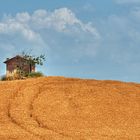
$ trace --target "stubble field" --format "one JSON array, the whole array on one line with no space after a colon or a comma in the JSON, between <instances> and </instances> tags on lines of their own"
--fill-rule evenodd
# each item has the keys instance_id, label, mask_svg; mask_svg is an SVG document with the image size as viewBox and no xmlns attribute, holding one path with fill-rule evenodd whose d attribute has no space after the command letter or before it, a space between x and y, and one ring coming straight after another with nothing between
<instances>
[{"instance_id":1,"label":"stubble field","mask_svg":"<svg viewBox=\"0 0 140 140\"><path fill-rule=\"evenodd\" d=\"M31 79L18 81L0 82L0 140L140 140L140 84L132 83L125 83L116 81L84 80L71 78L57 77L44 77L42 78Z\"/></svg>"}]
</instances>

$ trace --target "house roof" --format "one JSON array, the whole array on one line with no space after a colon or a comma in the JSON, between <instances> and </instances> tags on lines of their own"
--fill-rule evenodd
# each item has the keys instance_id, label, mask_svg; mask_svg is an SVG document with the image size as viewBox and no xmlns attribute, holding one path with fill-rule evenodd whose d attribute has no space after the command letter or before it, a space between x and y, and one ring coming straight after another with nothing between
<instances>
[{"instance_id":1,"label":"house roof","mask_svg":"<svg viewBox=\"0 0 140 140\"><path fill-rule=\"evenodd\" d=\"M17 55L16 56L11 58L7 58L7 60L2 63L7 63L13 59L19 58L26 59L22 57L23 56Z\"/></svg>"}]
</instances>

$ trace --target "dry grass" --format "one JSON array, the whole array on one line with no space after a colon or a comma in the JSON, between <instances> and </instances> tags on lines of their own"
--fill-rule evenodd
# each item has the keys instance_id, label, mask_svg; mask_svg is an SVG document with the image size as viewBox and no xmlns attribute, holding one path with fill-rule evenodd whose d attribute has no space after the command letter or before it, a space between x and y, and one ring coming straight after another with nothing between
<instances>
[{"instance_id":1,"label":"dry grass","mask_svg":"<svg viewBox=\"0 0 140 140\"><path fill-rule=\"evenodd\" d=\"M86 80L68 78L60 77L50 77L46 78L41 78L31 79L19 81L4 82L0 82L0 140L140 140L140 84L118 82L116 81L108 81Z\"/></svg>"}]
</instances>

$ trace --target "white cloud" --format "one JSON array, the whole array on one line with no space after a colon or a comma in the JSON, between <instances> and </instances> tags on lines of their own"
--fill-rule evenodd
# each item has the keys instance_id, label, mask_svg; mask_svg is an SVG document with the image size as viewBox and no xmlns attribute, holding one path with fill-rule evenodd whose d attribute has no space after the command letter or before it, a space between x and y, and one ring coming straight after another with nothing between
<instances>
[{"instance_id":1,"label":"white cloud","mask_svg":"<svg viewBox=\"0 0 140 140\"><path fill-rule=\"evenodd\" d=\"M70 9L66 8L59 8L61 9L57 9L52 12L48 12L48 11L42 9L34 11L33 14L30 15L29 13L25 12L21 13L17 13L15 17L5 15L3 19L0 23L0 31L1 35L3 33L7 34L12 33L19 32L24 36L31 40L34 39L36 40L36 37L38 37L38 33L34 31L36 30L43 29L51 29L55 30L59 32L69 33L82 32L91 33L95 38L100 36L99 35L99 34L94 26L90 23L84 23L75 16L75 15Z\"/></svg>"},{"instance_id":2,"label":"white cloud","mask_svg":"<svg viewBox=\"0 0 140 140\"><path fill-rule=\"evenodd\" d=\"M140 3L140 0L115 0L115 2L116 2L119 4L131 3L129 4L133 3Z\"/></svg>"},{"instance_id":3,"label":"white cloud","mask_svg":"<svg viewBox=\"0 0 140 140\"><path fill-rule=\"evenodd\" d=\"M30 16L27 12L23 12L25 13L17 13L16 16L16 20L22 23L23 22L24 23L25 21L25 23L29 21L31 17Z\"/></svg>"},{"instance_id":4,"label":"white cloud","mask_svg":"<svg viewBox=\"0 0 140 140\"><path fill-rule=\"evenodd\" d=\"M3 35L1 34L5 34L9 35L18 33L19 34L23 35L23 38L24 36L27 40L31 41L34 40L32 41L36 40L37 37L38 39L38 34L33 31L27 24L24 24L19 22L19 17L17 21L16 18L14 19L9 19L5 21L1 22L0 23L0 34Z\"/></svg>"},{"instance_id":5,"label":"white cloud","mask_svg":"<svg viewBox=\"0 0 140 140\"><path fill-rule=\"evenodd\" d=\"M73 25L77 23L79 24L79 21L72 12L72 11L66 8L60 8L62 9L57 9L53 12L49 12L48 14L45 10L39 10L35 11L32 17L33 22L38 26L39 24L40 28L52 28L58 31L62 32L66 30L68 28L65 26L69 25Z\"/></svg>"},{"instance_id":6,"label":"white cloud","mask_svg":"<svg viewBox=\"0 0 140 140\"><path fill-rule=\"evenodd\" d=\"M34 50L35 49L43 52L46 51L46 47L48 50L49 45L52 50L54 43L53 44L50 42L55 42L55 46L57 49L58 45L58 44L62 44L62 48L67 46L67 50L74 49L78 52L77 53L76 55L81 53L83 55L87 52L94 52L94 53L89 53L90 55L95 53L95 47L96 49L97 45L97 42L100 37L100 36L96 28L89 22L90 23L85 23L80 20L76 16L70 9L66 8L59 8L61 9L56 9L52 12L41 9L34 11L31 15L27 12L18 13L14 16L8 15L4 15L0 22L0 38L1 44L5 43L5 47L10 45L11 43L15 44L15 49L23 50L23 49L28 47ZM76 43L75 40L79 40L83 44ZM63 51L58 55L62 55ZM67 44L66 45L65 40L67 40ZM0 44L0 49L2 48ZM72 42L73 43L68 43L68 42ZM54 52L57 50L53 50ZM73 54L69 55L72 56ZM60 37L63 36L63 38ZM82 50L81 48L82 45Z\"/></svg>"},{"instance_id":7,"label":"white cloud","mask_svg":"<svg viewBox=\"0 0 140 140\"><path fill-rule=\"evenodd\" d=\"M50 28L55 30L59 32L70 33L80 32L82 31L90 33L95 37L99 37L99 35L96 29L96 28L89 23L86 24L79 20L71 10L67 8L60 8L62 9L57 9L53 12L48 12L45 10L38 10L33 13L32 18L32 22L34 23L35 27L44 28Z\"/></svg>"}]
</instances>

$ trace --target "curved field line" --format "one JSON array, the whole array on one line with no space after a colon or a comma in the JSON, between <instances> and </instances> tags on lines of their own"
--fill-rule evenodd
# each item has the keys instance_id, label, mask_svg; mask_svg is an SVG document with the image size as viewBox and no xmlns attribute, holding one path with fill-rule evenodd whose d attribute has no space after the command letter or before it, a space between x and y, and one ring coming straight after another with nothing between
<instances>
[{"instance_id":1,"label":"curved field line","mask_svg":"<svg viewBox=\"0 0 140 140\"><path fill-rule=\"evenodd\" d=\"M37 84L34 84L39 86L35 88L36 89L29 87L30 88L25 88L23 92L22 93L20 88L20 90L16 95L13 100L12 99L9 105L8 114L8 115L12 122L16 124L21 127L21 128L38 137L41 139L44 139L46 136L46 138L59 140L60 139L68 139L71 137L61 133L59 133L51 129L47 128L45 128L41 127L40 122L32 115L33 105L32 105L35 99L39 96L40 92L40 87L41 89L42 85L40 86Z\"/></svg>"}]
</instances>

